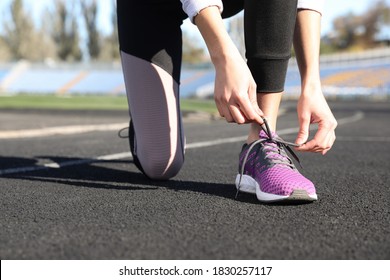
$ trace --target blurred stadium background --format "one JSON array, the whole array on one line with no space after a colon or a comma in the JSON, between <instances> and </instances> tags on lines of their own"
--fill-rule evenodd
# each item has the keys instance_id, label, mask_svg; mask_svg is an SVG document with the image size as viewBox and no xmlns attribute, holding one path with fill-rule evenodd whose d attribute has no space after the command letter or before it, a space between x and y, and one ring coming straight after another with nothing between
<instances>
[{"instance_id":1,"label":"blurred stadium background","mask_svg":"<svg viewBox=\"0 0 390 280\"><path fill-rule=\"evenodd\" d=\"M26 61L0 65L0 90L5 94L29 93L34 94L55 94L60 96L72 94L114 95L125 95L125 88L120 63L90 63L86 64L80 63L55 63L51 64L39 63L30 63ZM363 96L383 99L388 97L390 93L390 48L383 48L359 53L332 55L325 55L321 58L322 64L321 75L324 93L329 96L339 97L344 96ZM215 74L212 67L205 68L185 68L182 73L181 84L181 97L186 98L212 98ZM286 97L296 97L300 91L300 76L295 60L291 60L286 82Z\"/></svg>"},{"instance_id":2,"label":"blurred stadium background","mask_svg":"<svg viewBox=\"0 0 390 280\"><path fill-rule=\"evenodd\" d=\"M40 1L4 0L0 6L2 28L0 26L0 96L13 96L18 94L70 96L75 95L98 95L121 96L125 95L125 90L119 57L116 28L115 1L86 0L82 1ZM368 1L365 12L358 13L348 10L332 19L330 26L323 34L321 50L321 75L324 93L330 97L366 97L376 99L388 99L390 92L390 0L373 2ZM213 93L214 71L204 46L195 31L190 29L187 22L183 30L183 59L184 65L181 78L181 98L211 98ZM286 85L286 97L294 98L298 96L300 91L300 78L294 57L290 62ZM242 13L227 22L228 31L244 55ZM102 20L102 14L106 14L106 21ZM329 5L335 4L330 0Z\"/></svg>"},{"instance_id":3,"label":"blurred stadium background","mask_svg":"<svg viewBox=\"0 0 390 280\"><path fill-rule=\"evenodd\" d=\"M181 105L186 133L186 164L178 177L168 182L153 182L143 177L133 165L127 139L118 138L117 132L128 125L128 114L116 32L115 0L0 0L0 213L0 259L302 259L390 259L389 211L390 129L388 125L390 110L390 1L354 0L326 0L332 14L324 14L321 53L321 74L324 92L339 123L336 144L325 160L314 155L301 153L302 159L310 164L304 173L319 186L321 201L312 205L298 205L294 207L272 207L258 204L254 197L242 195L234 201L235 190L232 184L236 174L236 159L247 132L247 126L231 126L219 119L213 100L202 100L212 96L214 71L196 28L186 21L183 27L183 69L181 79ZM279 122L278 133L292 142L298 128L294 99L283 103L283 116ZM288 70L285 98L297 98L300 90L300 78L294 57ZM229 32L243 54L242 13L225 22ZM156 147L160 148L159 137L153 129Z\"/></svg>"}]
</instances>

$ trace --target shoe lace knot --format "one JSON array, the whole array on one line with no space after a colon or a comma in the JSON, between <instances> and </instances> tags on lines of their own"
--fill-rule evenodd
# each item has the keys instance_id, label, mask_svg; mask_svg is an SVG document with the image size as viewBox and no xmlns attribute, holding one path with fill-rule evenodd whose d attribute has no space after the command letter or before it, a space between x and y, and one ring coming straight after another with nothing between
<instances>
[{"instance_id":1,"label":"shoe lace knot","mask_svg":"<svg viewBox=\"0 0 390 280\"><path fill-rule=\"evenodd\" d=\"M254 145L261 143L262 147L265 154L265 159L268 159L271 164L274 165L278 164L279 165L283 165L288 167L295 168L295 166L291 159L288 157L287 150L299 163L299 159L290 147L295 144L287 142L282 139L278 137L273 137L272 139L268 138L263 138L255 141Z\"/></svg>"}]
</instances>

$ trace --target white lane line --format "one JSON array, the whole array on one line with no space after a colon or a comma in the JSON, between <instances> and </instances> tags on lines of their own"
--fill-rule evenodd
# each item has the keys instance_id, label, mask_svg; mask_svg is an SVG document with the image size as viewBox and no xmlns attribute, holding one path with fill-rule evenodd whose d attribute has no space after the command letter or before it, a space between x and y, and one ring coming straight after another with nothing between
<instances>
[{"instance_id":1,"label":"white lane line","mask_svg":"<svg viewBox=\"0 0 390 280\"><path fill-rule=\"evenodd\" d=\"M61 163L48 163L43 165L37 166L32 166L13 168L5 169L0 171L0 175L7 175L19 173L23 173L27 172L44 170L49 169L57 169L69 166L73 166L93 163L95 162L104 161L117 160L127 158L132 158L131 152L126 152L122 153L106 155L93 158L66 161Z\"/></svg>"},{"instance_id":2,"label":"white lane line","mask_svg":"<svg viewBox=\"0 0 390 280\"><path fill-rule=\"evenodd\" d=\"M30 138L43 137L59 135L67 135L80 134L89 132L104 131L112 131L119 130L123 128L128 126L128 123L116 123L112 124L85 125L60 126L35 129L18 130L0 131L0 139L9 139ZM342 124L360 120L363 116L363 112L357 112L356 114L348 118L345 118L338 121L339 125ZM242 141L246 137L235 137L237 138L222 139L223 141L216 140L215 145L226 143L230 143L238 141ZM292 128L290 133L289 129L280 131L278 133L279 135L283 135L297 132L296 128ZM192 146L186 146L189 148ZM196 148L199 146L193 146ZM210 141L213 143L215 141Z\"/></svg>"},{"instance_id":3,"label":"white lane line","mask_svg":"<svg viewBox=\"0 0 390 280\"><path fill-rule=\"evenodd\" d=\"M208 141L207 141L192 143L186 145L186 149L192 149L206 147L229 143L242 142L246 140L248 136L240 136L238 137L224 138ZM299 128L297 127L295 128L291 128L279 130L278 133L279 136L286 135L298 132ZM309 128L312 130L315 128Z\"/></svg>"},{"instance_id":4,"label":"white lane line","mask_svg":"<svg viewBox=\"0 0 390 280\"><path fill-rule=\"evenodd\" d=\"M128 158L132 158L131 152L125 152L123 153L112 154L95 157L95 158L67 161L60 163L49 163L39 166L32 166L13 168L8 169L0 170L0 175L6 175L36 171L54 168L58 169L63 167L79 165L85 164L89 164L94 162L116 160ZM239 137L223 138L210 141L206 141L191 143L186 145L186 149L193 149L214 146L228 143L232 143L241 142L246 140L246 136L241 136ZM350 117L343 118L338 120L339 125L355 122L361 120L364 116L363 112L358 112ZM286 135L296 133L299 131L299 127L295 127L293 128L289 128L277 131L279 135ZM315 127L310 127L310 131L316 129ZM356 138L351 137L352 140ZM388 137L383 137L386 139Z\"/></svg>"},{"instance_id":5,"label":"white lane line","mask_svg":"<svg viewBox=\"0 0 390 280\"><path fill-rule=\"evenodd\" d=\"M245 136L241 136L239 137L225 138L202 142L187 144L186 149L188 149L206 147L223 144L228 143L241 142L246 140L248 138ZM357 112L353 115L349 117L343 118L338 120L338 124L341 125L358 121L362 119L363 119L364 115L361 111ZM287 135L291 134L296 133L299 131L299 127L293 127L295 128L290 128L279 130L278 133L279 136ZM317 129L316 126L310 126L310 131Z\"/></svg>"},{"instance_id":6,"label":"white lane line","mask_svg":"<svg viewBox=\"0 0 390 280\"><path fill-rule=\"evenodd\" d=\"M357 142L390 142L390 137L383 137L379 136L377 137L369 136L365 137L343 136L337 136L336 142L337 141L343 141L348 142L346 141Z\"/></svg>"},{"instance_id":7,"label":"white lane line","mask_svg":"<svg viewBox=\"0 0 390 280\"><path fill-rule=\"evenodd\" d=\"M344 118L340 119L337 120L338 124L338 125L342 125L358 121L364 118L364 113L360 111L357 111L355 114L349 117Z\"/></svg>"},{"instance_id":8,"label":"white lane line","mask_svg":"<svg viewBox=\"0 0 390 280\"><path fill-rule=\"evenodd\" d=\"M19 130L5 131L0 131L0 139L7 139L28 138L43 137L47 136L62 135L67 135L78 134L97 131L112 131L119 130L123 128L128 126L128 123L117 123L113 124L109 124L87 125L60 126L55 127L51 127L36 129Z\"/></svg>"}]
</instances>

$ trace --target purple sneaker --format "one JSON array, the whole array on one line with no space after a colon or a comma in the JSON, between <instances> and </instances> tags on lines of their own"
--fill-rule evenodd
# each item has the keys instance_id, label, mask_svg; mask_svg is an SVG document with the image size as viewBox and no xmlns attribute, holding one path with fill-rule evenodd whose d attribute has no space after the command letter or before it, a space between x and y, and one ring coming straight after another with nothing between
<instances>
[{"instance_id":1,"label":"purple sneaker","mask_svg":"<svg viewBox=\"0 0 390 280\"><path fill-rule=\"evenodd\" d=\"M239 173L236 178L237 193L240 191L255 194L260 202L273 202L285 200L313 201L317 200L316 190L312 182L299 173L293 162L287 155L286 149L297 159L297 157L288 145L295 145L285 141L278 137L276 133L269 135L262 130L259 135L260 139L249 145L245 144L240 154L239 161Z\"/></svg>"}]
</instances>

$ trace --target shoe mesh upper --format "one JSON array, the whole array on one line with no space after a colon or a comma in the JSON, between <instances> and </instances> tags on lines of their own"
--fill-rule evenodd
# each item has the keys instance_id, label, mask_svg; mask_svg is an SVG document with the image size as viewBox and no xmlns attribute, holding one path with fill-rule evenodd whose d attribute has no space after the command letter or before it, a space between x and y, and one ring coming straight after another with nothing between
<instances>
[{"instance_id":1,"label":"shoe mesh upper","mask_svg":"<svg viewBox=\"0 0 390 280\"><path fill-rule=\"evenodd\" d=\"M245 162L244 174L253 177L258 183L262 192L278 195L289 196L295 190L304 190L309 194L315 194L315 188L312 182L303 176L295 167L292 161L279 143L269 141L268 136L262 131L260 134L260 139L264 139L265 141L255 145L248 156L246 163ZM244 145L240 157L239 171L241 170L243 162L249 148L249 145ZM279 137L275 133L271 136L276 139Z\"/></svg>"}]
</instances>

